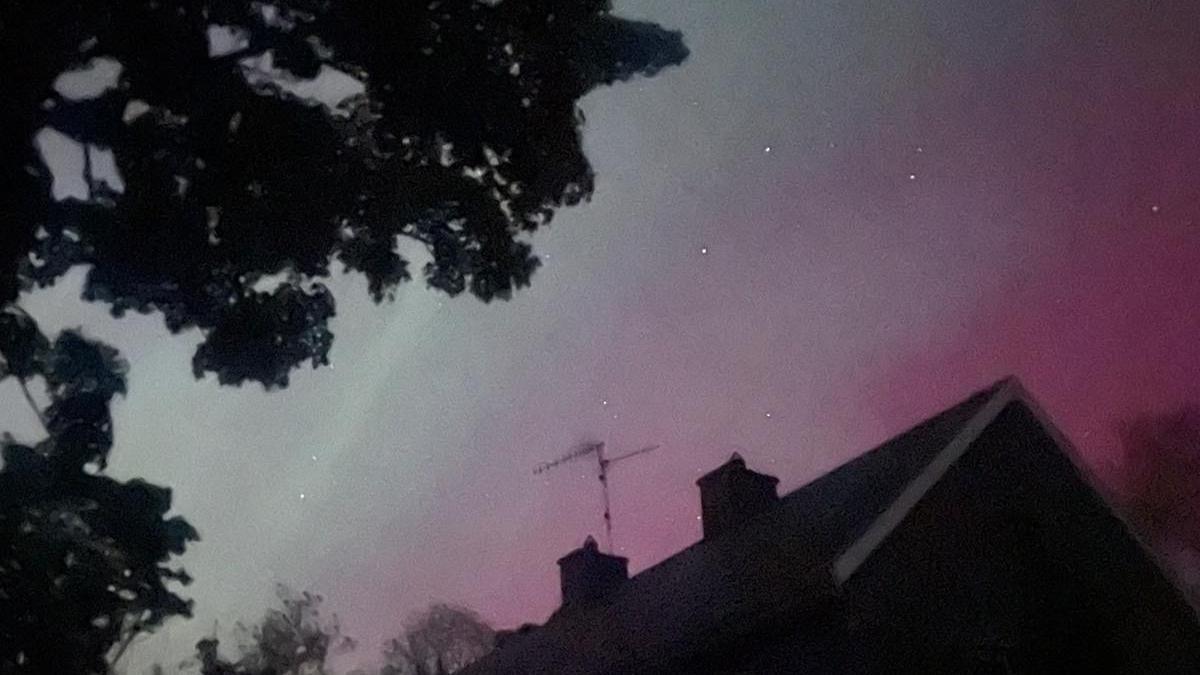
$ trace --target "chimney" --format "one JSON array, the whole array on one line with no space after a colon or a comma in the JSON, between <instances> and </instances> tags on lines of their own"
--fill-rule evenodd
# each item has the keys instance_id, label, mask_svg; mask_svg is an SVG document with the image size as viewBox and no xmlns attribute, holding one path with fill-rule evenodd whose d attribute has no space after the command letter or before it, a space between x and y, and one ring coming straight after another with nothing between
<instances>
[{"instance_id":1,"label":"chimney","mask_svg":"<svg viewBox=\"0 0 1200 675\"><path fill-rule=\"evenodd\" d=\"M589 535L580 549L575 550L558 560L561 578L562 604L564 608L589 604L602 600L628 579L627 559L600 552L595 540Z\"/></svg>"},{"instance_id":2,"label":"chimney","mask_svg":"<svg viewBox=\"0 0 1200 675\"><path fill-rule=\"evenodd\" d=\"M747 469L744 460L735 452L729 461L697 480L701 495L703 538L710 539L738 526L758 514L778 503L778 496L776 492L777 478Z\"/></svg>"}]
</instances>

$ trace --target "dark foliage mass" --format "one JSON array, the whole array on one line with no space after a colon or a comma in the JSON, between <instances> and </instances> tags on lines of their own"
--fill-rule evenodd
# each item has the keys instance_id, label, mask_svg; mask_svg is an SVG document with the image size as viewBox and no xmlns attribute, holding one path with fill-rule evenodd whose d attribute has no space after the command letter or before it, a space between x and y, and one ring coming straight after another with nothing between
<instances>
[{"instance_id":1,"label":"dark foliage mass","mask_svg":"<svg viewBox=\"0 0 1200 675\"><path fill-rule=\"evenodd\" d=\"M322 596L307 592L299 593L284 585L278 585L277 590L279 605L267 611L260 623L248 626L240 625L239 657L232 660L221 655L216 637L202 640L196 645L196 660L202 675L322 675L329 672L327 662L330 656L353 649L355 642L342 633L336 617L326 618L321 614ZM495 632L474 611L438 602L409 617L400 636L389 642L383 653L384 663L378 675L452 675L489 652L494 644Z\"/></svg>"},{"instance_id":2,"label":"dark foliage mass","mask_svg":"<svg viewBox=\"0 0 1200 675\"><path fill-rule=\"evenodd\" d=\"M322 596L307 592L297 592L285 585L279 584L276 589L279 606L267 610L260 623L249 626L238 624L241 637L239 644L240 658L234 661L222 658L219 653L219 641L215 638L201 640L196 646L201 675L281 675L305 673L315 675L326 674L326 661L330 655L354 649L354 641L343 634L335 616L327 619L321 615Z\"/></svg>"},{"instance_id":3,"label":"dark foliage mass","mask_svg":"<svg viewBox=\"0 0 1200 675\"><path fill-rule=\"evenodd\" d=\"M51 343L32 320L15 308L0 312L0 380L15 379L41 420L47 435L39 442L26 446L6 434L0 444L4 463L0 471L0 673L107 673L107 654L116 659L133 638L156 627L172 615L190 616L190 605L167 587L170 581L189 583L187 574L166 564L198 536L182 517L166 517L171 505L171 490L140 480L121 482L101 474L113 441L109 403L125 390L125 365L113 349L68 330ZM29 385L43 384L45 405L38 404Z\"/></svg>"},{"instance_id":4,"label":"dark foliage mass","mask_svg":"<svg viewBox=\"0 0 1200 675\"><path fill-rule=\"evenodd\" d=\"M468 609L442 603L436 603L409 618L401 635L387 643L384 653L384 665L379 675L452 675L489 653L495 645L495 631L475 613Z\"/></svg>"},{"instance_id":5,"label":"dark foliage mass","mask_svg":"<svg viewBox=\"0 0 1200 675\"><path fill-rule=\"evenodd\" d=\"M197 376L214 372L222 383L258 382L286 387L290 371L301 363L326 364L335 301L321 282L335 262L364 275L371 295L379 302L416 273L446 294L469 293L485 301L505 297L528 283L538 265L527 236L549 222L556 209L589 198L594 176L581 148L579 100L589 89L682 62L687 52L678 33L611 15L609 0L277 0L0 0L0 187L0 304L13 300L21 289L52 283L72 266L87 265L85 298L110 304L113 312L160 312L173 332L197 326L205 336L192 361ZM88 199L53 200L51 178L32 139L46 126L114 155L124 189L101 183L85 163ZM122 68L115 86L97 96L70 99L52 86L61 73L86 66L95 59L114 59ZM300 97L289 83L318 77L333 68L363 84L364 93L334 108ZM431 260L415 272L398 252L400 237L420 242ZM210 53L210 31L234 38L231 53ZM279 276L283 283L264 289L261 279Z\"/></svg>"},{"instance_id":6,"label":"dark foliage mass","mask_svg":"<svg viewBox=\"0 0 1200 675\"><path fill-rule=\"evenodd\" d=\"M1143 416L1126 423L1121 429L1123 452L1123 468L1126 496L1131 515L1143 531L1166 548L1175 549L1186 548L1200 553L1200 407L1192 405L1161 414Z\"/></svg>"},{"instance_id":7,"label":"dark foliage mass","mask_svg":"<svg viewBox=\"0 0 1200 675\"><path fill-rule=\"evenodd\" d=\"M115 350L69 330L50 340L16 304L20 292L53 283L74 266L86 267L84 298L109 304L113 314L159 312L172 332L198 328L203 338L192 359L196 377L212 372L221 383L285 387L294 367L327 364L335 302L322 281L336 265L365 276L368 293L379 303L414 275L447 294L502 300L529 283L538 264L528 238L559 209L590 198L594 175L581 149L579 99L591 89L682 62L687 52L678 33L612 16L607 0L0 0L0 375L18 386L45 430L45 439L27 444L5 434L0 471L0 673L106 673L133 639L173 616L189 616L191 605L170 589L189 577L169 564L198 534L171 510L171 491L141 480L117 481L103 474L114 442L110 403L125 390L125 365ZM317 620L315 596L282 597L283 609L266 615L237 664L219 661L214 640L199 645L205 672L289 672L319 663L343 642L335 627ZM474 655L491 633L456 616L434 614L460 637L446 642L405 640L415 667L445 669ZM53 129L83 147L86 196L58 200L38 140ZM301 94L339 74L358 83L363 93L334 105ZM105 63L119 67L112 85L89 92L60 85L63 78ZM417 271L400 255L402 239L425 248L429 261ZM98 158L112 155L120 181L103 180Z\"/></svg>"}]
</instances>

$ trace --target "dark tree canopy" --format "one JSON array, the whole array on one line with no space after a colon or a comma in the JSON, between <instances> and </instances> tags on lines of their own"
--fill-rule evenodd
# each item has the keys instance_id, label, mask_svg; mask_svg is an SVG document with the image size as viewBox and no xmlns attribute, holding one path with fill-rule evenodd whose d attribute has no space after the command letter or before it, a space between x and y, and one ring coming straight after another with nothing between
<instances>
[{"instance_id":1,"label":"dark tree canopy","mask_svg":"<svg viewBox=\"0 0 1200 675\"><path fill-rule=\"evenodd\" d=\"M1131 515L1143 532L1168 549L1187 548L1200 553L1200 406L1189 405L1164 413L1141 416L1121 426L1124 492Z\"/></svg>"},{"instance_id":2,"label":"dark tree canopy","mask_svg":"<svg viewBox=\"0 0 1200 675\"><path fill-rule=\"evenodd\" d=\"M0 311L0 380L16 380L47 431L45 439L26 446L6 434L0 442L4 466L0 470L0 673L107 673L106 653L121 651L134 636L152 630L172 615L190 616L190 605L167 587L170 581L189 583L187 574L166 564L198 536L189 523L177 516L167 517L171 504L171 490L140 480L121 482L101 474L113 442L109 405L113 397L125 391L125 365L113 349L68 330L51 343L29 317L13 309ZM47 405L38 404L29 388L32 383L42 383Z\"/></svg>"},{"instance_id":3,"label":"dark tree canopy","mask_svg":"<svg viewBox=\"0 0 1200 675\"><path fill-rule=\"evenodd\" d=\"M437 602L406 620L403 634L387 643L384 653L385 664L379 675L451 675L489 653L495 645L496 632L474 612L468 609Z\"/></svg>"},{"instance_id":4,"label":"dark tree canopy","mask_svg":"<svg viewBox=\"0 0 1200 675\"><path fill-rule=\"evenodd\" d=\"M215 637L203 639L196 646L196 661L203 675L319 675L328 672L327 660L332 655L355 649L354 641L342 633L336 617L324 618L321 613L322 597L308 592L298 593L282 583L276 587L279 606L268 610L260 623L247 626L239 623L239 658L232 661L219 655L219 642ZM496 632L474 612L466 608L440 603L436 603L408 618L399 637L388 642L383 653L384 663L378 673L382 675L451 675L491 651L494 645Z\"/></svg>"},{"instance_id":5,"label":"dark tree canopy","mask_svg":"<svg viewBox=\"0 0 1200 675\"><path fill-rule=\"evenodd\" d=\"M343 635L335 615L327 619L321 615L322 596L307 592L298 592L280 583L275 589L280 606L268 609L260 623L249 626L238 624L241 635L239 642L240 657L235 663L221 658L218 652L219 641L215 638L201 640L196 646L201 675L322 675L326 673L326 661L332 655L353 649L355 645L353 638Z\"/></svg>"},{"instance_id":6,"label":"dark tree canopy","mask_svg":"<svg viewBox=\"0 0 1200 675\"><path fill-rule=\"evenodd\" d=\"M556 209L589 198L594 176L581 148L579 99L591 89L682 62L687 52L678 33L611 15L610 0L22 0L0 0L0 186L0 304L13 301L19 290L52 283L74 265L88 266L84 296L110 304L113 312L160 312L173 332L197 326L205 336L192 361L197 376L213 371L222 383L258 382L285 387L291 370L304 362L327 363L334 300L322 282L335 262L364 275L371 295L379 302L415 273L448 295L467 292L483 300L502 299L527 284L538 265L527 236L549 222ZM33 140L47 126L96 149L112 150L124 187L120 191L96 180L86 152L87 199L53 200L50 175ZM71 99L54 89L56 78L95 59L112 59L122 67L115 86L97 96ZM300 97L288 83L317 77L332 68L361 82L365 93L334 108ZM415 272L397 251L400 237L421 243L431 260ZM231 51L210 52L210 33L229 37ZM277 288L254 287L265 276L285 278Z\"/></svg>"}]
</instances>

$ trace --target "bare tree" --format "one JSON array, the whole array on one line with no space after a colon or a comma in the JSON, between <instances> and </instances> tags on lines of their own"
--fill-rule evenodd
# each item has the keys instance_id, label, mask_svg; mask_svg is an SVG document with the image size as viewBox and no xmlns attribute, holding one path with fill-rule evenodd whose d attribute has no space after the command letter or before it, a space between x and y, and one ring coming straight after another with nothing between
<instances>
[{"instance_id":1,"label":"bare tree","mask_svg":"<svg viewBox=\"0 0 1200 675\"><path fill-rule=\"evenodd\" d=\"M403 634L388 643L384 653L385 665L380 675L451 675L490 652L495 643L495 631L472 610L440 603L432 605L424 611L411 616L405 623Z\"/></svg>"}]
</instances>

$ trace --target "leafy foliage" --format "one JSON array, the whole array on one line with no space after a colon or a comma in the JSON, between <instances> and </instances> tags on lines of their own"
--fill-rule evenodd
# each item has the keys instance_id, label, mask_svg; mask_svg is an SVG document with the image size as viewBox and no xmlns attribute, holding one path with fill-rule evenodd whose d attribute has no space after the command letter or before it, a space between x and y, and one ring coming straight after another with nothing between
<instances>
[{"instance_id":1,"label":"leafy foliage","mask_svg":"<svg viewBox=\"0 0 1200 675\"><path fill-rule=\"evenodd\" d=\"M32 318L20 311L14 309L0 313L0 355L4 359L0 366L0 378L12 376L20 380L25 380L39 373L42 369L41 361L49 352L49 343Z\"/></svg>"},{"instance_id":2,"label":"leafy foliage","mask_svg":"<svg viewBox=\"0 0 1200 675\"><path fill-rule=\"evenodd\" d=\"M424 611L408 619L402 636L389 642L385 651L385 665L380 675L448 675L456 672L490 652L495 642L495 631L476 614L468 609L444 604L434 604Z\"/></svg>"},{"instance_id":3,"label":"leafy foliage","mask_svg":"<svg viewBox=\"0 0 1200 675\"><path fill-rule=\"evenodd\" d=\"M239 624L241 657L233 662L218 654L219 642L214 638L201 640L197 645L197 657L202 675L322 675L327 672L326 660L330 655L354 649L354 641L342 634L336 619L323 620L320 613L321 597L307 592L297 593L283 584L276 588L281 606L268 610L261 622L250 627ZM451 675L491 651L496 633L472 610L445 604L435 604L407 619L402 636L388 642L380 675Z\"/></svg>"},{"instance_id":4,"label":"leafy foliage","mask_svg":"<svg viewBox=\"0 0 1200 675\"><path fill-rule=\"evenodd\" d=\"M224 660L218 654L219 643L216 639L201 640L197 645L197 653L203 675L322 675L327 672L325 664L330 655L353 649L355 642L342 634L336 616L327 621L321 617L322 597L308 592L297 593L285 585L279 584L275 590L281 606L268 610L259 624L251 626L238 625L243 634L240 642L241 658L235 662Z\"/></svg>"},{"instance_id":5,"label":"leafy foliage","mask_svg":"<svg viewBox=\"0 0 1200 675\"><path fill-rule=\"evenodd\" d=\"M286 586L278 585L276 591L281 607L268 610L259 625L247 630L249 639L242 643L243 657L241 662L253 672L271 671L280 675L320 672L328 656L355 647L352 638L342 635L336 616L326 621L321 615L320 606L323 601L321 596L307 592L297 593Z\"/></svg>"},{"instance_id":6,"label":"leafy foliage","mask_svg":"<svg viewBox=\"0 0 1200 675\"><path fill-rule=\"evenodd\" d=\"M34 445L23 445L6 434L0 445L4 463L0 473L0 673L107 673L106 655L118 644L116 657L133 638L156 627L171 616L190 616L190 605L168 588L168 582L190 583L186 573L165 564L199 536L180 516L169 517L171 490L138 479L121 482L100 474L113 443L109 405L114 396L125 391L125 364L111 348L68 330L51 343L28 316L13 308L0 312L0 379L16 378L24 389L33 377L44 383L49 404L39 412L48 436Z\"/></svg>"},{"instance_id":7,"label":"leafy foliage","mask_svg":"<svg viewBox=\"0 0 1200 675\"><path fill-rule=\"evenodd\" d=\"M590 197L594 178L581 146L578 100L591 89L682 62L687 52L678 33L612 16L610 0L363 0L336 3L323 0L0 0L0 77L6 93L0 111L0 303L12 300L21 288L52 283L74 265L89 265L84 296L110 304L113 312L160 312L172 332L198 326L205 337L192 362L196 373L214 372L222 383L258 382L286 387L291 369L304 362L326 364L335 302L321 282L335 261L366 277L369 293L379 302L415 273L398 251L400 237L420 243L431 256L420 272L428 285L452 295L467 292L483 300L504 299L529 282L539 263L526 239L562 208ZM91 147L113 151L123 184L121 191L99 182L85 164L89 197L56 202L33 137L47 126ZM115 86L94 96L70 98L52 87L58 76L102 57L122 66ZM356 78L364 92L332 108L299 95L297 84L336 72ZM274 274L286 279L273 291L255 285ZM215 36L226 36L228 51L216 50Z\"/></svg>"}]
</instances>

